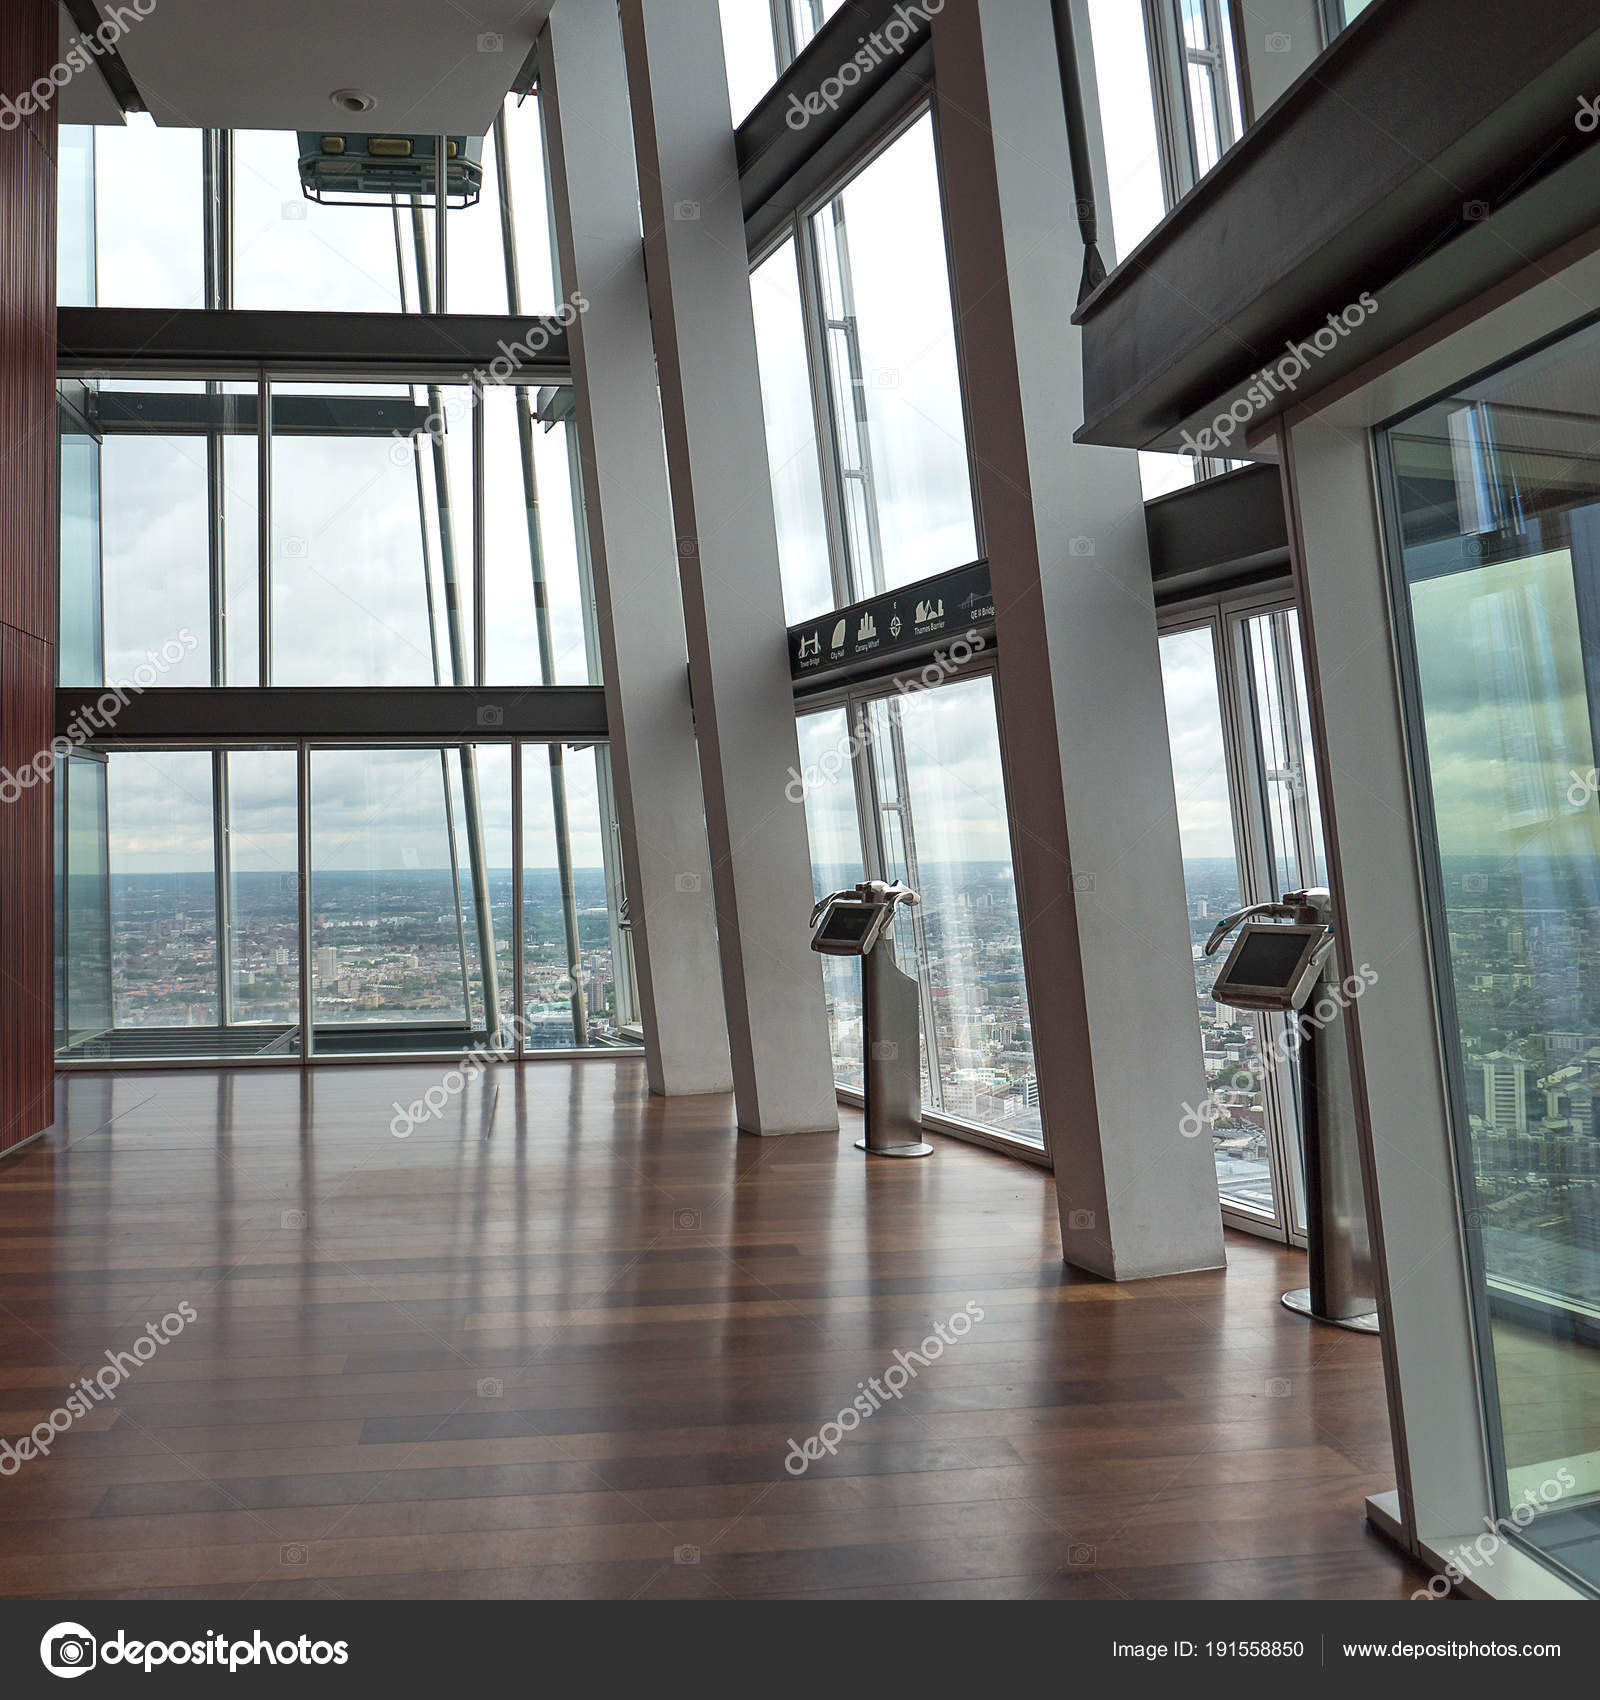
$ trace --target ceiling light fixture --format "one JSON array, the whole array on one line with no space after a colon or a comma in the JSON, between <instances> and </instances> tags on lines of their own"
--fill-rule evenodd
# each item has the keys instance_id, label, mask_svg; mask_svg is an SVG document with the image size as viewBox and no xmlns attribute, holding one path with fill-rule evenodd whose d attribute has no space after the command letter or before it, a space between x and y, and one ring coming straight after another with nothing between
<instances>
[{"instance_id":1,"label":"ceiling light fixture","mask_svg":"<svg viewBox=\"0 0 1600 1700\"><path fill-rule=\"evenodd\" d=\"M330 97L331 102L342 111L349 114L365 113L371 111L377 104L376 98L362 90L353 88L343 88L333 91Z\"/></svg>"}]
</instances>

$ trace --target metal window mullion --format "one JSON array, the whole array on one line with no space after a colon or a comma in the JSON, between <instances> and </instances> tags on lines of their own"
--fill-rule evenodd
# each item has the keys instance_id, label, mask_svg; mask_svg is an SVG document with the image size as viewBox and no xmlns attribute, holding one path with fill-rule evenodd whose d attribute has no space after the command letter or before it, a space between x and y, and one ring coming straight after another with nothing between
<instances>
[{"instance_id":1,"label":"metal window mullion","mask_svg":"<svg viewBox=\"0 0 1600 1700\"><path fill-rule=\"evenodd\" d=\"M448 174L448 137L436 136L435 181L436 210L435 229L435 311L440 314L448 313Z\"/></svg>"},{"instance_id":2,"label":"metal window mullion","mask_svg":"<svg viewBox=\"0 0 1600 1700\"><path fill-rule=\"evenodd\" d=\"M512 1039L515 1055L520 1058L526 1054L525 937L524 850L523 741L517 740L511 746L512 909L510 927L513 952L512 973L513 1007Z\"/></svg>"},{"instance_id":3,"label":"metal window mullion","mask_svg":"<svg viewBox=\"0 0 1600 1700\"><path fill-rule=\"evenodd\" d=\"M302 1066L310 1062L313 1053L314 1037L312 975L312 908L310 743L302 738L297 747L297 837L300 1016L300 1045Z\"/></svg>"},{"instance_id":4,"label":"metal window mullion","mask_svg":"<svg viewBox=\"0 0 1600 1700\"><path fill-rule=\"evenodd\" d=\"M272 582L271 559L272 525L271 410L271 385L265 370L258 375L257 395L258 571L258 685L265 687L272 683Z\"/></svg>"},{"instance_id":5,"label":"metal window mullion","mask_svg":"<svg viewBox=\"0 0 1600 1700\"><path fill-rule=\"evenodd\" d=\"M794 236L815 430L819 454L824 513L835 607L846 606L857 599L847 524L841 452L833 403L818 245L809 215L797 218Z\"/></svg>"},{"instance_id":6,"label":"metal window mullion","mask_svg":"<svg viewBox=\"0 0 1600 1700\"><path fill-rule=\"evenodd\" d=\"M230 803L227 753L219 749L212 752L214 874L218 988L218 1025L224 1029L232 1025L232 961Z\"/></svg>"},{"instance_id":7,"label":"metal window mullion","mask_svg":"<svg viewBox=\"0 0 1600 1700\"><path fill-rule=\"evenodd\" d=\"M486 409L484 393L475 385L470 391L472 483L471 506L473 530L472 545L473 595L473 675L475 684L481 688L486 682L487 618L486 459Z\"/></svg>"}]
</instances>

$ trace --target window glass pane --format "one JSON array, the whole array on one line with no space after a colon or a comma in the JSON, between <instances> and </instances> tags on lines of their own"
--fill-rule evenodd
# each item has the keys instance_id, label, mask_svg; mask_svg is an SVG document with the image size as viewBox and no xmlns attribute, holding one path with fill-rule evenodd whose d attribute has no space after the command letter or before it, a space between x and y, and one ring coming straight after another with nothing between
<instances>
[{"instance_id":1,"label":"window glass pane","mask_svg":"<svg viewBox=\"0 0 1600 1700\"><path fill-rule=\"evenodd\" d=\"M619 922L615 823L609 812L609 773L593 751L527 744L523 753L524 875L524 1030L526 1047L534 1050L627 1044L618 1029L632 1018L630 978Z\"/></svg>"},{"instance_id":2,"label":"window glass pane","mask_svg":"<svg viewBox=\"0 0 1600 1700\"><path fill-rule=\"evenodd\" d=\"M1163 217L1166 209L1143 7L1125 0L1088 0L1099 107L1111 201L1111 222L1116 259L1124 258Z\"/></svg>"},{"instance_id":3,"label":"window glass pane","mask_svg":"<svg viewBox=\"0 0 1600 1700\"><path fill-rule=\"evenodd\" d=\"M217 938L211 754L203 751L112 751L107 766L114 1014L117 1027L146 1029L214 1026L218 1020Z\"/></svg>"},{"instance_id":4,"label":"window glass pane","mask_svg":"<svg viewBox=\"0 0 1600 1700\"><path fill-rule=\"evenodd\" d=\"M57 299L62 306L95 306L96 282L94 188L94 130L89 126L63 125L59 128L58 163Z\"/></svg>"},{"instance_id":5,"label":"window glass pane","mask_svg":"<svg viewBox=\"0 0 1600 1700\"><path fill-rule=\"evenodd\" d=\"M902 967L921 961L933 1027L924 1033L925 1057L938 1068L939 1097L945 1114L997 1129L1040 1147L1043 1142L992 680L986 676L870 702L873 758L878 772L880 803L895 799L903 806L884 812L885 878L901 877L921 893L922 902L896 923L896 954Z\"/></svg>"},{"instance_id":6,"label":"window glass pane","mask_svg":"<svg viewBox=\"0 0 1600 1700\"><path fill-rule=\"evenodd\" d=\"M481 195L475 205L451 208L447 250L449 305L451 313L545 313L554 311L559 291L555 288L542 132L537 99L509 99L504 108L518 299L511 301L500 197L499 160L493 131L484 139Z\"/></svg>"},{"instance_id":7,"label":"window glass pane","mask_svg":"<svg viewBox=\"0 0 1600 1700\"><path fill-rule=\"evenodd\" d=\"M733 123L739 124L777 80L777 67L770 0L719 0L723 41Z\"/></svg>"},{"instance_id":8,"label":"window glass pane","mask_svg":"<svg viewBox=\"0 0 1600 1700\"><path fill-rule=\"evenodd\" d=\"M63 433L59 457L60 563L59 638L60 681L64 686L95 685L103 682L100 534L100 449L91 436Z\"/></svg>"},{"instance_id":9,"label":"window glass pane","mask_svg":"<svg viewBox=\"0 0 1600 1700\"><path fill-rule=\"evenodd\" d=\"M1424 843L1435 842L1436 936L1448 976L1456 1136L1470 1179L1466 1227L1499 1397L1488 1401L1502 1510L1549 1483L1545 1508L1521 1536L1599 1583L1600 1432L1595 1421L1595 1318L1600 1312L1600 985L1593 942L1600 934L1600 782L1595 778L1600 677L1600 498L1593 474L1600 336L1591 328L1426 408L1388 431L1410 632L1405 658L1420 697L1426 763L1419 775Z\"/></svg>"},{"instance_id":10,"label":"window glass pane","mask_svg":"<svg viewBox=\"0 0 1600 1700\"><path fill-rule=\"evenodd\" d=\"M291 750L236 750L225 755L229 929L231 952L229 1017L234 1023L262 1023L288 1028L299 1020L298 756Z\"/></svg>"},{"instance_id":11,"label":"window glass pane","mask_svg":"<svg viewBox=\"0 0 1600 1700\"><path fill-rule=\"evenodd\" d=\"M416 246L409 210L394 211L387 201L374 197L369 205L318 204L305 197L300 181L297 133L290 131L237 131L233 135L234 306L243 310L399 311L403 274L411 310L416 310ZM423 214L423 247L431 268L432 208Z\"/></svg>"},{"instance_id":12,"label":"window glass pane","mask_svg":"<svg viewBox=\"0 0 1600 1700\"><path fill-rule=\"evenodd\" d=\"M752 273L751 284L786 618L792 626L814 617L836 605L832 576L795 242L791 239Z\"/></svg>"},{"instance_id":13,"label":"window glass pane","mask_svg":"<svg viewBox=\"0 0 1600 1700\"><path fill-rule=\"evenodd\" d=\"M789 4L793 31L797 50L802 49L811 41L822 26L838 10L843 0L779 0L779 4Z\"/></svg>"},{"instance_id":14,"label":"window glass pane","mask_svg":"<svg viewBox=\"0 0 1600 1700\"><path fill-rule=\"evenodd\" d=\"M812 220L821 262L830 385L844 481L851 560L858 596L914 581L973 559L977 551L931 116L925 116L877 158Z\"/></svg>"},{"instance_id":15,"label":"window glass pane","mask_svg":"<svg viewBox=\"0 0 1600 1700\"><path fill-rule=\"evenodd\" d=\"M800 715L797 720L801 773L813 875L814 899L858 884L865 876L852 765L849 711L843 706ZM860 964L856 959L821 955L836 1083L859 1091L863 1089L863 1047Z\"/></svg>"},{"instance_id":16,"label":"window glass pane","mask_svg":"<svg viewBox=\"0 0 1600 1700\"><path fill-rule=\"evenodd\" d=\"M590 610L588 565L574 511L575 491L567 423L548 428L533 418L535 391L492 386L484 391L486 567L489 614L485 682L492 684L587 684L601 679Z\"/></svg>"},{"instance_id":17,"label":"window glass pane","mask_svg":"<svg viewBox=\"0 0 1600 1700\"><path fill-rule=\"evenodd\" d=\"M99 127L94 132L94 203L97 286L89 301L106 307L163 307L197 309L206 307L203 245L202 136L200 131L161 128L135 114L125 126ZM74 293L84 293L82 272L72 278ZM81 185L72 187L81 209Z\"/></svg>"},{"instance_id":18,"label":"window glass pane","mask_svg":"<svg viewBox=\"0 0 1600 1700\"><path fill-rule=\"evenodd\" d=\"M1216 164L1221 155L1222 145L1216 101L1215 74L1209 65L1191 61L1187 67L1192 122L1196 153L1197 173L1202 176Z\"/></svg>"},{"instance_id":19,"label":"window glass pane","mask_svg":"<svg viewBox=\"0 0 1600 1700\"><path fill-rule=\"evenodd\" d=\"M1270 1114L1260 1023L1250 1013L1215 1003L1210 990L1227 953L1206 957L1203 946L1218 920L1242 905L1214 637L1210 626L1163 635L1160 643L1163 681L1172 754L1207 1095L1194 1121L1209 1127L1222 1202L1253 1214L1276 1217L1272 1168Z\"/></svg>"},{"instance_id":20,"label":"window glass pane","mask_svg":"<svg viewBox=\"0 0 1600 1700\"><path fill-rule=\"evenodd\" d=\"M56 770L65 795L64 861L58 887L62 894L59 945L63 959L60 982L65 1007L58 1013L59 1030L68 1045L77 1045L96 1038L112 1025L112 1009L109 871L108 867L106 766L99 761L74 756Z\"/></svg>"},{"instance_id":21,"label":"window glass pane","mask_svg":"<svg viewBox=\"0 0 1600 1700\"><path fill-rule=\"evenodd\" d=\"M272 502L273 683L277 685L411 686L473 682L471 394L462 387L376 395L370 387L274 386ZM288 432L288 402L314 394L328 403L327 422ZM409 417L429 427L396 435L381 407L394 401L404 410L409 397Z\"/></svg>"},{"instance_id":22,"label":"window glass pane","mask_svg":"<svg viewBox=\"0 0 1600 1700\"><path fill-rule=\"evenodd\" d=\"M205 437L107 433L100 452L105 672L108 683L196 686L210 684L210 557Z\"/></svg>"},{"instance_id":23,"label":"window glass pane","mask_svg":"<svg viewBox=\"0 0 1600 1700\"><path fill-rule=\"evenodd\" d=\"M311 874L313 1011L319 1052L443 1048L487 1041L493 1023L486 1018L484 964L501 965L500 928L509 926L510 766L506 747L312 751Z\"/></svg>"}]
</instances>

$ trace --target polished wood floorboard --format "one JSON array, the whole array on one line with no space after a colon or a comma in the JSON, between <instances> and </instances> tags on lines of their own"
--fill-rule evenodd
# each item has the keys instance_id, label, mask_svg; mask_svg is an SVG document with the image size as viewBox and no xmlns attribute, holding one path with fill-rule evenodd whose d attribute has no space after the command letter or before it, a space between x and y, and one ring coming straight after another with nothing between
<instances>
[{"instance_id":1,"label":"polished wood floorboard","mask_svg":"<svg viewBox=\"0 0 1600 1700\"><path fill-rule=\"evenodd\" d=\"M0 1479L0 1596L147 1598L408 1597L1403 1598L1425 1580L1365 1527L1364 1496L1393 1486L1378 1343L1303 1322L1276 1301L1303 1278L1299 1254L1231 1233L1228 1271L1111 1285L1063 1268L1050 1178L1032 1167L940 1137L928 1161L870 1163L854 1149L855 1115L838 1138L737 1139L728 1099L651 1100L636 1061L497 1069L400 1140L390 1119L440 1079L434 1066L77 1075L60 1082L53 1132L0 1166L0 1439L16 1441L155 1322L194 1313L38 1457ZM784 1458L894 1362L971 1304L983 1318L798 1478Z\"/></svg>"}]
</instances>

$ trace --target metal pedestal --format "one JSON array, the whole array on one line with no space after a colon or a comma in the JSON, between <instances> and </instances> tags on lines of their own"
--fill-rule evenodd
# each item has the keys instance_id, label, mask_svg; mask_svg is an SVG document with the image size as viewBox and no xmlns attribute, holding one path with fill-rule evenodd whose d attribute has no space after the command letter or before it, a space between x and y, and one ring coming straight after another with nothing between
<instances>
[{"instance_id":1,"label":"metal pedestal","mask_svg":"<svg viewBox=\"0 0 1600 1700\"><path fill-rule=\"evenodd\" d=\"M879 1156L920 1157L932 1154L933 1146L921 1138L920 1015L917 981L897 968L887 936L862 959L866 1137L856 1142L857 1148Z\"/></svg>"},{"instance_id":2,"label":"metal pedestal","mask_svg":"<svg viewBox=\"0 0 1600 1700\"><path fill-rule=\"evenodd\" d=\"M1281 1302L1296 1313L1345 1329L1372 1334L1379 1332L1371 1254L1354 1128L1353 1097L1342 1014L1322 1024L1305 1023L1310 1030L1300 1047L1301 1123L1304 1153L1309 1287L1285 1293ZM1325 1137L1329 1128L1347 1137Z\"/></svg>"}]
</instances>

